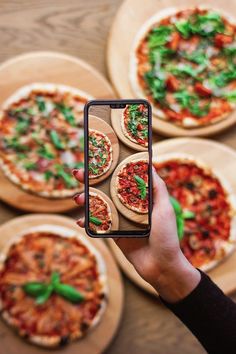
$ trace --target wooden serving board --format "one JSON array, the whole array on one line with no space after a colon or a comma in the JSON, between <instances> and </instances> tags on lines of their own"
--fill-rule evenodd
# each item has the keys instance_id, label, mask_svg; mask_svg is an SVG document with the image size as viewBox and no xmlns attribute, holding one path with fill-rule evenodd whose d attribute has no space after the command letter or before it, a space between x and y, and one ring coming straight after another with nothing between
<instances>
[{"instance_id":1,"label":"wooden serving board","mask_svg":"<svg viewBox=\"0 0 236 354\"><path fill-rule=\"evenodd\" d=\"M132 141L125 136L121 125L122 117L124 110L125 109L112 109L111 112L111 121L113 128L115 131L119 139L126 145L135 150L140 151L146 151L149 149L146 147L144 147L139 144Z\"/></svg>"},{"instance_id":2,"label":"wooden serving board","mask_svg":"<svg viewBox=\"0 0 236 354\"><path fill-rule=\"evenodd\" d=\"M112 156L113 158L112 163L108 171L104 174L97 178L91 179L89 181L89 185L94 185L99 183L104 180L112 173L116 166L119 158L119 143L115 133L110 125L104 121L104 120L93 115L89 115L89 128L97 130L103 133L108 137L111 142L112 146Z\"/></svg>"},{"instance_id":3,"label":"wooden serving board","mask_svg":"<svg viewBox=\"0 0 236 354\"><path fill-rule=\"evenodd\" d=\"M84 230L78 228L74 220L69 218L55 215L38 214L36 215L29 215L17 218L4 224L0 228L1 237L0 240L0 251L14 238L16 234L21 233L32 227L46 225L62 226L73 231L80 237L85 237L100 253L105 261L108 281L109 293L109 298L106 310L99 324L88 333L87 336L64 347L55 350L56 353L62 352L66 354L75 354L79 353L88 354L98 354L102 353L112 340L118 328L121 319L124 297L123 286L119 271L115 262L111 254L103 241L95 238L88 238L85 234ZM27 354L51 354L52 350L48 349L44 349L30 344L15 334L13 330L9 327L1 320L0 323L1 347L2 352L14 354L22 353Z\"/></svg>"},{"instance_id":4,"label":"wooden serving board","mask_svg":"<svg viewBox=\"0 0 236 354\"><path fill-rule=\"evenodd\" d=\"M108 69L110 78L117 92L121 98L137 98L133 92L130 84L129 71L130 52L136 35L144 23L151 17L162 10L175 7L178 9L185 8L193 8L202 5L227 12L230 15L235 13L236 7L235 1L231 0L227 2L227 9L224 0L206 0L202 3L197 0L191 0L187 2L184 0L146 0L145 3L141 0L125 0L122 4L116 16L111 29L108 43L107 58ZM190 129L185 129L154 116L152 122L153 130L158 132L166 136L209 136L223 131L236 123L236 111L222 121L205 127Z\"/></svg>"},{"instance_id":5,"label":"wooden serving board","mask_svg":"<svg viewBox=\"0 0 236 354\"><path fill-rule=\"evenodd\" d=\"M141 153L134 154L130 156L125 159L118 165L113 174L111 179L110 186L110 193L114 203L120 213L130 220L137 223L147 225L148 223L148 214L140 214L129 209L122 204L119 199L117 195L116 185L116 181L117 175L124 166L128 163L132 161L135 161L143 159L148 159L148 152L139 152Z\"/></svg>"},{"instance_id":6,"label":"wooden serving board","mask_svg":"<svg viewBox=\"0 0 236 354\"><path fill-rule=\"evenodd\" d=\"M34 52L21 55L7 61L0 65L0 106L11 95L18 89L25 85L36 82L62 84L71 86L77 88L94 97L99 99L115 97L114 93L108 82L93 68L83 61L74 57L60 53L52 52ZM16 208L32 212L64 212L76 207L75 203L69 198L59 200L57 199L49 199L28 193L16 186L11 182L0 172L0 199ZM83 186L81 186L80 191L83 191Z\"/></svg>"},{"instance_id":7,"label":"wooden serving board","mask_svg":"<svg viewBox=\"0 0 236 354\"><path fill-rule=\"evenodd\" d=\"M119 230L119 218L117 210L114 204L111 200L105 193L100 190L90 187L89 190L89 192L97 193L99 195L107 202L110 207L112 216L112 226L111 230Z\"/></svg>"},{"instance_id":8,"label":"wooden serving board","mask_svg":"<svg viewBox=\"0 0 236 354\"><path fill-rule=\"evenodd\" d=\"M158 156L171 153L178 153L190 155L206 163L211 168L219 172L222 177L229 182L233 192L236 196L236 151L222 144L209 140L194 138L178 138L167 140L153 145L153 159L158 160ZM216 284L227 294L229 294L236 290L236 253L235 251L213 269L208 272L209 275ZM149 293L156 294L155 290L139 276L133 267L122 253L118 247L112 240L107 240L121 268L128 277L135 283Z\"/></svg>"}]
</instances>

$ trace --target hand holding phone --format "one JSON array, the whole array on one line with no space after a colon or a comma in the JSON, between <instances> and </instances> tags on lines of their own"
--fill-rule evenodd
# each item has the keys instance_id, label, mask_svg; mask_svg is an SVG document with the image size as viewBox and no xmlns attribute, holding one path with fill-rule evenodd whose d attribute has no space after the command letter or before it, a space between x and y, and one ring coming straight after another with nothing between
<instances>
[{"instance_id":1,"label":"hand holding phone","mask_svg":"<svg viewBox=\"0 0 236 354\"><path fill-rule=\"evenodd\" d=\"M151 187L151 108L148 102L144 100L114 100L112 101L90 101L85 107L84 133L85 139L85 193L86 197L85 210L85 228L88 235L94 237L141 237L148 236L150 232L151 220L152 194L150 193Z\"/></svg>"},{"instance_id":2,"label":"hand holding phone","mask_svg":"<svg viewBox=\"0 0 236 354\"><path fill-rule=\"evenodd\" d=\"M126 257L133 265L142 278L152 285L165 300L169 302L177 302L183 298L192 291L200 280L200 274L187 260L181 251L177 234L176 219L174 210L171 204L167 189L165 183L157 174L153 167L153 197L152 226L149 238L133 238L117 237L114 240ZM74 176L82 183L84 183L84 170L74 170ZM85 202L85 194L75 195L75 201L78 205L83 206ZM83 217L76 222L81 227L85 227L85 221Z\"/></svg>"}]
</instances>

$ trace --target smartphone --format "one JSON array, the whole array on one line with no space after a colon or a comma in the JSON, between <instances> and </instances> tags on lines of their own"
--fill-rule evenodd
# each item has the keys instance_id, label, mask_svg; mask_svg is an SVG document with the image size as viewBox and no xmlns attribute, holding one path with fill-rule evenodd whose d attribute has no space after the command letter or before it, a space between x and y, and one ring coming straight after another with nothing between
<instances>
[{"instance_id":1,"label":"smartphone","mask_svg":"<svg viewBox=\"0 0 236 354\"><path fill-rule=\"evenodd\" d=\"M132 100L94 100L87 103L84 110L84 132L85 170L85 230L90 237L144 237L149 236L151 225L152 197L152 169L151 165L152 155L152 140L151 107L148 101L142 99Z\"/></svg>"}]
</instances>

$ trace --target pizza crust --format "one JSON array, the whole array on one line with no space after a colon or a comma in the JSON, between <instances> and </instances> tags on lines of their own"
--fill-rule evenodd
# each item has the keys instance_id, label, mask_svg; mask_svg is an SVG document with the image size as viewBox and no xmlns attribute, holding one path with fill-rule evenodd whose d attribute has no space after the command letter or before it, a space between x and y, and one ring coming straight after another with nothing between
<instances>
[{"instance_id":1,"label":"pizza crust","mask_svg":"<svg viewBox=\"0 0 236 354\"><path fill-rule=\"evenodd\" d=\"M129 79L132 90L136 97L143 99L143 98L148 99L138 81L137 75L137 71L138 63L136 55L136 51L140 43L144 38L154 24L159 22L167 17L175 15L177 12L193 8L188 8L187 6L181 7L170 7L157 12L157 13L144 22L134 38L133 44L131 47L129 58ZM198 120L191 117L186 117L183 120L181 125L176 122L169 121L167 116L164 111L157 107L151 101L152 105L152 110L155 116L160 119L168 122L175 125L179 125L186 129L190 129L199 128L209 125L215 124L223 120L233 112L224 113L206 124L201 124ZM201 10L209 10L218 12L223 17L236 26L236 19L225 12L221 9L216 8L202 5L198 5L197 8ZM235 104L230 104L233 110L235 108Z\"/></svg>"},{"instance_id":2,"label":"pizza crust","mask_svg":"<svg viewBox=\"0 0 236 354\"><path fill-rule=\"evenodd\" d=\"M188 154L178 153L167 153L157 157L153 157L153 163L159 163L166 162L170 160L177 160L181 162L188 163L193 163L197 166L203 169L205 173L216 177L220 182L227 195L227 200L230 205L231 209L231 222L230 235L227 241L219 240L216 245L216 254L215 259L210 261L199 267L202 271L207 272L214 268L218 265L223 261L235 251L236 245L236 196L231 186L228 181L219 172L214 169L209 167L204 162L199 159L197 159L193 156Z\"/></svg>"},{"instance_id":3,"label":"pizza crust","mask_svg":"<svg viewBox=\"0 0 236 354\"><path fill-rule=\"evenodd\" d=\"M39 90L46 93L51 92L67 93L68 92L75 96L88 100L94 99L92 96L78 89L69 86L50 83L35 83L28 85L24 86L18 90L3 103L2 108L0 112L0 121L3 116L3 111L9 108L13 104L19 101L24 98L28 97L31 92L35 90ZM8 165L5 161L4 154L0 150L0 167L7 178L12 182L20 187L24 190L38 195L43 197L50 198L64 198L72 196L79 191L79 188L59 190L45 191L34 191L31 186L27 183L22 182L18 176L12 172ZM81 104L81 121L83 118L83 109L85 105Z\"/></svg>"},{"instance_id":4,"label":"pizza crust","mask_svg":"<svg viewBox=\"0 0 236 354\"><path fill-rule=\"evenodd\" d=\"M102 256L98 250L91 244L89 240L73 230L63 226L54 225L50 224L44 224L42 225L28 228L14 237L5 245L0 254L0 271L3 269L5 260L7 259L8 252L11 246L19 242L26 235L33 232L42 232L55 234L62 237L76 238L83 244L87 247L90 253L94 255L96 260L99 276L99 280L102 287L101 292L103 295L100 305L101 305L96 315L92 321L86 333L79 332L75 334L72 333L71 336L68 336L68 343L82 337L99 323L105 311L107 304L109 295L109 291L108 287L106 266ZM25 337L28 341L34 344L38 345L42 347L53 348L57 347L62 344L62 340L61 336L56 335L52 336L42 335L38 335L26 336L26 333L19 328L18 328L16 319L10 315L7 311L2 309L2 301L0 301L0 307L1 315L4 321L14 329L21 337Z\"/></svg>"}]
</instances>

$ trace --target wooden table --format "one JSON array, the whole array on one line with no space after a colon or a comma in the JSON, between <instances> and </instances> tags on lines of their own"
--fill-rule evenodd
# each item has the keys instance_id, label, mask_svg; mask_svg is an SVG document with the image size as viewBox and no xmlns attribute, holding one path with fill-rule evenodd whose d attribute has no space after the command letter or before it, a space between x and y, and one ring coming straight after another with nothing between
<instances>
[{"instance_id":1,"label":"wooden table","mask_svg":"<svg viewBox=\"0 0 236 354\"><path fill-rule=\"evenodd\" d=\"M105 60L106 46L109 30L117 10L122 0L39 0L21 0L16 1L0 0L0 62L18 54L34 50L55 50L80 57L96 67L102 74L107 75ZM139 289L124 277L126 296L124 315L118 334L105 354L133 353L138 354L174 354L178 353L185 354L200 354L205 352L188 330L166 309L160 304L158 300L150 296ZM214 138L218 141L223 142L232 147L236 148L236 126L225 133ZM1 203L0 208L0 224L22 213ZM68 214L76 218L81 212L75 212ZM161 141L161 137L154 135L154 141ZM0 346L0 354L7 354L2 352ZM236 293L234 298L236 300Z\"/></svg>"}]
</instances>

